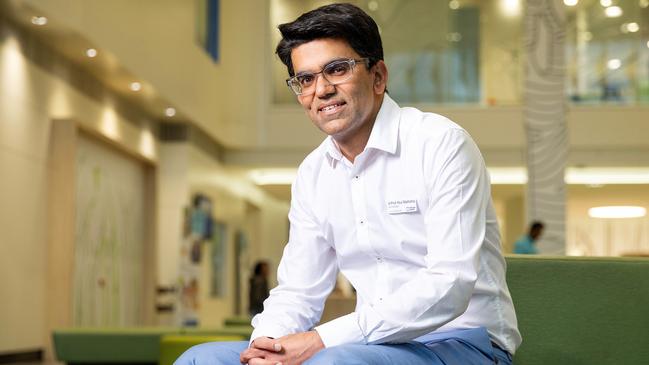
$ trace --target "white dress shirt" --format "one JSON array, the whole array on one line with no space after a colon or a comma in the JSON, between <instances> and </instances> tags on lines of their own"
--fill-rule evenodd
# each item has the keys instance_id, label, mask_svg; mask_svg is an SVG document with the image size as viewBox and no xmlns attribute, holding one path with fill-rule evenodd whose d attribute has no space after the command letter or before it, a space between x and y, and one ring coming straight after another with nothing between
<instances>
[{"instance_id":1,"label":"white dress shirt","mask_svg":"<svg viewBox=\"0 0 649 365\"><path fill-rule=\"evenodd\" d=\"M341 153L330 136L302 162L293 186L290 213L290 236L278 269L278 284L264 304L264 311L253 319L254 331L251 340L261 336L276 337L309 330L319 321L325 302L335 283L339 269L357 290L357 304L354 312L315 327L326 347L344 344L370 344L405 342L431 332L465 328L486 327L493 341L513 354L521 341L514 308L505 280L505 262L501 253L499 229L491 200L489 177L479 150L466 131L442 116L409 108L400 108L386 93L365 150L351 164Z\"/></svg>"}]
</instances>

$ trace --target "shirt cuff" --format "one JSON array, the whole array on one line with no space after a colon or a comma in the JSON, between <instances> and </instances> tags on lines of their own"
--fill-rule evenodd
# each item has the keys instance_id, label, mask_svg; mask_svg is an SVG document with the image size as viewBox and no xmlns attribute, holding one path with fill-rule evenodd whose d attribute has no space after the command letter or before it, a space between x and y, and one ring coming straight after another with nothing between
<instances>
[{"instance_id":1,"label":"shirt cuff","mask_svg":"<svg viewBox=\"0 0 649 365\"><path fill-rule=\"evenodd\" d=\"M254 329L252 333L249 342L249 346L257 338L262 337L279 338L286 335L291 334L284 327L280 326L274 326L261 326Z\"/></svg>"},{"instance_id":2,"label":"shirt cuff","mask_svg":"<svg viewBox=\"0 0 649 365\"><path fill-rule=\"evenodd\" d=\"M359 326L358 321L358 316L356 312L354 312L328 322L314 328L316 329L325 347L330 347L345 344L366 344L365 336Z\"/></svg>"}]
</instances>

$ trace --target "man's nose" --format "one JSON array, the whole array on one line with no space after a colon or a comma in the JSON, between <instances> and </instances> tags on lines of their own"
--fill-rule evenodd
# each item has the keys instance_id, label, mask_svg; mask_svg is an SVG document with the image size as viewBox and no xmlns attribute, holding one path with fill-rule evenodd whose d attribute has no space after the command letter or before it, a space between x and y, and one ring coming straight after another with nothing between
<instances>
[{"instance_id":1,"label":"man's nose","mask_svg":"<svg viewBox=\"0 0 649 365\"><path fill-rule=\"evenodd\" d=\"M335 91L335 86L325 78L323 74L319 74L318 76L317 74L315 93L316 97L325 97L334 93Z\"/></svg>"}]
</instances>

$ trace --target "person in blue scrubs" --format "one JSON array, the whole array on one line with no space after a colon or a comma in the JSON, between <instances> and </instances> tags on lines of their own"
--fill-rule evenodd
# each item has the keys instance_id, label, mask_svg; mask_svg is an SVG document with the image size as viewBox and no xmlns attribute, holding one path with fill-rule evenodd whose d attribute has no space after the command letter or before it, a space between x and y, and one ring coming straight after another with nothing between
<instances>
[{"instance_id":1,"label":"person in blue scrubs","mask_svg":"<svg viewBox=\"0 0 649 365\"><path fill-rule=\"evenodd\" d=\"M528 233L524 235L517 240L514 245L514 254L538 254L538 249L536 246L536 242L542 234L544 229L544 225L541 221L536 221L531 224Z\"/></svg>"}]
</instances>

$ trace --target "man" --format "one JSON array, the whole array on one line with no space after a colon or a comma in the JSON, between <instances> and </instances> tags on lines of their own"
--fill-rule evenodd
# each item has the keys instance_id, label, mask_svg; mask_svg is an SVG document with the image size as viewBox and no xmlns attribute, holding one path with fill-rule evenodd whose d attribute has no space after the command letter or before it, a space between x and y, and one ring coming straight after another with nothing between
<instances>
[{"instance_id":1,"label":"man","mask_svg":"<svg viewBox=\"0 0 649 365\"><path fill-rule=\"evenodd\" d=\"M489 179L482 157L466 131L447 119L410 108L400 108L386 93L388 75L377 25L364 11L350 4L333 4L303 14L296 21L278 26L283 36L276 51L291 76L287 81L308 116L329 137L302 162L293 186L290 213L290 237L278 269L278 284L264 304L264 311L253 319L254 330L250 343L206 344L193 348L178 360L178 364L233 364L237 360L250 365L283 364L508 364L521 340L512 303L505 280L505 263L501 254L497 220L491 203ZM358 291L356 311L315 327L340 269Z\"/></svg>"},{"instance_id":2,"label":"man","mask_svg":"<svg viewBox=\"0 0 649 365\"><path fill-rule=\"evenodd\" d=\"M544 229L544 224L539 221L534 221L530 226L528 234L524 235L515 242L514 247L514 254L538 254L538 249L535 244L542 234Z\"/></svg>"}]
</instances>

